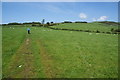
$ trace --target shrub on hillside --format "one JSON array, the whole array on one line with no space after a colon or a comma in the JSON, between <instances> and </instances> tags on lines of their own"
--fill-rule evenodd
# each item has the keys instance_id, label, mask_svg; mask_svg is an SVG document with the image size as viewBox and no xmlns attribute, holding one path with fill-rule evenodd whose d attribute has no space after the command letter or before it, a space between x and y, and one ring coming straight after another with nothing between
<instances>
[{"instance_id":1,"label":"shrub on hillside","mask_svg":"<svg viewBox=\"0 0 120 80\"><path fill-rule=\"evenodd\" d=\"M116 30L113 31L115 32L120 32L120 29L116 29Z\"/></svg>"},{"instance_id":2,"label":"shrub on hillside","mask_svg":"<svg viewBox=\"0 0 120 80\"><path fill-rule=\"evenodd\" d=\"M111 34L111 32L106 32L107 34Z\"/></svg>"},{"instance_id":3,"label":"shrub on hillside","mask_svg":"<svg viewBox=\"0 0 120 80\"><path fill-rule=\"evenodd\" d=\"M114 28L111 28L111 32L115 31L114 30Z\"/></svg>"},{"instance_id":4,"label":"shrub on hillside","mask_svg":"<svg viewBox=\"0 0 120 80\"><path fill-rule=\"evenodd\" d=\"M32 24L32 26L36 26L38 25Z\"/></svg>"},{"instance_id":5,"label":"shrub on hillside","mask_svg":"<svg viewBox=\"0 0 120 80\"><path fill-rule=\"evenodd\" d=\"M96 33L100 33L101 32L97 30Z\"/></svg>"}]
</instances>

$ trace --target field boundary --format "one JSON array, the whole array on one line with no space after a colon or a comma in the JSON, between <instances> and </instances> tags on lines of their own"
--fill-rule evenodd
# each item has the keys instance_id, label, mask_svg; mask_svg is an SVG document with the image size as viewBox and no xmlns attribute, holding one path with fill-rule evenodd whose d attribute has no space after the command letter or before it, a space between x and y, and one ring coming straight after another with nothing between
<instances>
[{"instance_id":1,"label":"field boundary","mask_svg":"<svg viewBox=\"0 0 120 80\"><path fill-rule=\"evenodd\" d=\"M47 28L55 30L59 30L70 31L85 32L95 33L99 33L110 34L120 34L120 32L101 32L97 30L95 31L85 30L81 30L71 29L59 28L54 28L50 26L47 26L49 27L45 27Z\"/></svg>"}]
</instances>

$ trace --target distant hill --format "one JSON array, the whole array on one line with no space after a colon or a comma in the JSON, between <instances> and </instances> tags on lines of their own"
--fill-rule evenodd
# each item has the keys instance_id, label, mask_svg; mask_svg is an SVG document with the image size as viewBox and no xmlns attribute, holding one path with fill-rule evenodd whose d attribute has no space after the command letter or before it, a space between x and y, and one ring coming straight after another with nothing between
<instances>
[{"instance_id":1,"label":"distant hill","mask_svg":"<svg viewBox=\"0 0 120 80\"><path fill-rule=\"evenodd\" d=\"M120 23L111 21L99 21L95 23L103 23L109 25L116 25L120 24Z\"/></svg>"}]
</instances>

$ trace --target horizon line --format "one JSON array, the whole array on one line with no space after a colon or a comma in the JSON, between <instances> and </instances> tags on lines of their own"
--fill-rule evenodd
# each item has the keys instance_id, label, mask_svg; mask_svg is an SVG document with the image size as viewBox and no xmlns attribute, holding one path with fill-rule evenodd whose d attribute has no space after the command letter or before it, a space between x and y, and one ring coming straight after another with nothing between
<instances>
[{"instance_id":1,"label":"horizon line","mask_svg":"<svg viewBox=\"0 0 120 80\"><path fill-rule=\"evenodd\" d=\"M74 23L74 22L88 22L88 23L91 23L91 22L116 22L119 23L120 21L68 21ZM39 22L39 21L30 21L30 22L7 22L7 23L0 23L0 24L9 24L9 23L32 23L32 22ZM54 23L61 23L66 21L62 21L62 22L54 22ZM50 21L47 21L47 22L50 22ZM53 21L52 21L53 22ZM41 23L41 22L40 23Z\"/></svg>"}]
</instances>

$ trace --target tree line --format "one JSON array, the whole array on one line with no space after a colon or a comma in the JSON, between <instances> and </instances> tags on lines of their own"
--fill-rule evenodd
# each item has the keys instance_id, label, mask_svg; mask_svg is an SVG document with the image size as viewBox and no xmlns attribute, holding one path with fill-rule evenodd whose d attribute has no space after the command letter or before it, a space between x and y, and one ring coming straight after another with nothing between
<instances>
[{"instance_id":1,"label":"tree line","mask_svg":"<svg viewBox=\"0 0 120 80\"><path fill-rule=\"evenodd\" d=\"M36 26L39 27L47 27L61 24L68 23L89 23L85 21L78 21L74 22L70 21L65 21L60 23L48 22L45 23L45 21L43 18L42 22L31 22L19 23L15 22L6 24L2 24L3 26L6 25L28 25L32 27ZM103 23L109 25L118 25L119 27L120 23L107 21L103 21L98 23ZM119 28L117 29L111 28L111 31L113 33L120 33L120 29ZM94 32L99 33L105 33L105 32L101 32L98 30ZM94 31L86 30L83 32L92 32ZM107 32L109 35L110 32ZM72 30L75 31L77 30ZM81 31L83 30L78 30Z\"/></svg>"}]
</instances>

